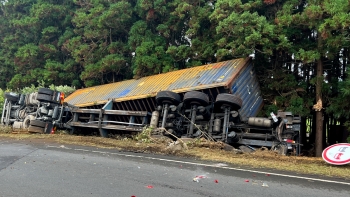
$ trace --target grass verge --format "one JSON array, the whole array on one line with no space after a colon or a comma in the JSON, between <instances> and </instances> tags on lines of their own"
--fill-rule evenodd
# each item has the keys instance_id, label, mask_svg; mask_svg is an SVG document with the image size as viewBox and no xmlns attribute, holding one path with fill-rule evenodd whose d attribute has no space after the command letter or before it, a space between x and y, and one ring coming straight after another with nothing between
<instances>
[{"instance_id":1,"label":"grass verge","mask_svg":"<svg viewBox=\"0 0 350 197\"><path fill-rule=\"evenodd\" d=\"M92 136L78 136L62 134L47 135L45 134L31 134L18 132L16 133L0 130L0 138L11 138L17 140L46 141L67 144L71 144L104 148L117 149L126 151L151 153L180 156L185 157L191 157L202 160L221 162L252 168L257 168L272 169L293 172L301 174L322 175L322 176L335 177L349 179L350 169L350 165L336 166L328 164L321 159L323 158L289 156L283 156L271 151L265 150L258 150L252 153L237 154L235 151L227 151L223 150L223 143L213 142L202 140L193 140L186 142L185 148L179 150L177 149L169 149L168 146L171 142L168 138L153 138L149 136L149 133L141 133L140 135L129 138L117 137L119 138L104 138Z\"/></svg>"}]
</instances>

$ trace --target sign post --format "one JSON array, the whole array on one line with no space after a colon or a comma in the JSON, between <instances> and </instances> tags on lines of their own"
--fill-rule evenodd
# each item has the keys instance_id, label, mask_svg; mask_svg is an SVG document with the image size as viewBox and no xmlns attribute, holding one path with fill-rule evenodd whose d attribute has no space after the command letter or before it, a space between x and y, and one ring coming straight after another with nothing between
<instances>
[{"instance_id":1,"label":"sign post","mask_svg":"<svg viewBox=\"0 0 350 197\"><path fill-rule=\"evenodd\" d=\"M330 146L323 150L322 157L327 163L335 165L342 165L349 164L350 162L350 144L348 143L338 143L340 144L335 144Z\"/></svg>"}]
</instances>

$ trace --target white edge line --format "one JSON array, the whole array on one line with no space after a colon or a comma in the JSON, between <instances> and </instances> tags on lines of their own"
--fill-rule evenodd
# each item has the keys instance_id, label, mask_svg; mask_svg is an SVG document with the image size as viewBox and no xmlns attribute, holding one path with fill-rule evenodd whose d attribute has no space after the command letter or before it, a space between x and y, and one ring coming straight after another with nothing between
<instances>
[{"instance_id":1,"label":"white edge line","mask_svg":"<svg viewBox=\"0 0 350 197\"><path fill-rule=\"evenodd\" d=\"M202 166L219 168L233 170L239 171L256 173L261 174L267 174L276 176L293 178L300 179L316 181L330 183L334 183L346 185L350 185L350 183L337 181L328 180L315 178L305 177L300 176L290 175L275 173L260 171L252 170L237 168L221 166L199 163L190 162L175 160L158 158L135 155L126 154L118 153L109 153L110 154L128 157L141 158L149 159L154 160L164 161L178 163L182 163L191 165L195 165ZM80 151L91 152L107 154L108 152L94 151L82 149L74 149L72 150ZM63 147L52 146L48 146L46 147L55 148L61 148ZM63 148L66 149L68 148Z\"/></svg>"}]
</instances>

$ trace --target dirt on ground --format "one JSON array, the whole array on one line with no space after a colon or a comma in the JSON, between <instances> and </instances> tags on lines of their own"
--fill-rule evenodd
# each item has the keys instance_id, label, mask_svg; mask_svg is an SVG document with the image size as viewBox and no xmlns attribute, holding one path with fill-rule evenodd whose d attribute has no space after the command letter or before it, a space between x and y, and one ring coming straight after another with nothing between
<instances>
[{"instance_id":1,"label":"dirt on ground","mask_svg":"<svg viewBox=\"0 0 350 197\"><path fill-rule=\"evenodd\" d=\"M54 134L31 134L24 132L7 132L0 132L0 138L28 141L30 143L47 143L70 144L89 146L126 151L170 155L195 158L201 160L213 161L253 168L273 169L298 173L303 174L308 174L349 179L350 169L350 164L339 166L330 165L321 158L298 156L284 156L264 148L255 151L250 153L245 153L239 150L229 146L221 142L215 142L207 140L203 138L195 139L180 139L175 142L168 138L163 136L152 136L148 133L143 132L137 135L131 136L110 136L110 138L104 138L96 136L81 136L69 135L62 132Z\"/></svg>"}]
</instances>

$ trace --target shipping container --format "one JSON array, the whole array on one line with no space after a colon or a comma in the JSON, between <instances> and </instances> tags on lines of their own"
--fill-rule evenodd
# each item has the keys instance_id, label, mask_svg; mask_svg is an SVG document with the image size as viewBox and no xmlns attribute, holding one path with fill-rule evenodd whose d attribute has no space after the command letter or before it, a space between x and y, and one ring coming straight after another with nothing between
<instances>
[{"instance_id":1,"label":"shipping container","mask_svg":"<svg viewBox=\"0 0 350 197\"><path fill-rule=\"evenodd\" d=\"M155 99L158 92L168 90L179 94L183 97L186 92L197 90L206 93L211 101L215 100L216 96L221 93L231 93L240 96L243 101L243 105L240 111L242 118L246 119L251 116L256 116L263 104L259 84L256 77L253 64L251 58L241 58L227 61L226 61L169 72L146 77L107 84L77 90L64 100L70 104L82 108L95 109L99 109L111 99L113 102L113 110L147 111L152 112L157 107Z\"/></svg>"}]
</instances>

